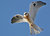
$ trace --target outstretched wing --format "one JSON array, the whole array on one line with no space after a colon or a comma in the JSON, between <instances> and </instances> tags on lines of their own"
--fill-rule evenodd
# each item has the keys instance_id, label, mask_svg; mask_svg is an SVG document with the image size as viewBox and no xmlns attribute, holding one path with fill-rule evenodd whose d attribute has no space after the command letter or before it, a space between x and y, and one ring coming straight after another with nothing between
<instances>
[{"instance_id":1,"label":"outstretched wing","mask_svg":"<svg viewBox=\"0 0 50 36\"><path fill-rule=\"evenodd\" d=\"M42 6L47 4L41 1L34 1L36 2L33 2L30 4L30 8L29 12L30 16L33 20L34 21L36 14L40 7L42 7Z\"/></svg>"},{"instance_id":2,"label":"outstretched wing","mask_svg":"<svg viewBox=\"0 0 50 36\"><path fill-rule=\"evenodd\" d=\"M11 19L11 23L15 23L26 22L25 18L21 15L18 14Z\"/></svg>"}]
</instances>

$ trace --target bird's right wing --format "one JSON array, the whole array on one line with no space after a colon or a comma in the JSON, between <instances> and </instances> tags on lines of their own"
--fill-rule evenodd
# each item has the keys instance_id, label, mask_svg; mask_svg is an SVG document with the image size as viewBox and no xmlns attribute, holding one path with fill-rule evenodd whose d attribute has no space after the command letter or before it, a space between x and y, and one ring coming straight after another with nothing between
<instances>
[{"instance_id":1,"label":"bird's right wing","mask_svg":"<svg viewBox=\"0 0 50 36\"><path fill-rule=\"evenodd\" d=\"M11 23L16 23L27 22L25 18L21 15L18 14L11 19Z\"/></svg>"}]
</instances>

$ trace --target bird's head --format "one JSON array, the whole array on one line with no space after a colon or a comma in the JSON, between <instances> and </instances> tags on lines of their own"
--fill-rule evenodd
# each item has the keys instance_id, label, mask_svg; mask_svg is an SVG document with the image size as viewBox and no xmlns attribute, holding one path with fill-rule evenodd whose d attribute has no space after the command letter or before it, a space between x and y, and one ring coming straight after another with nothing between
<instances>
[{"instance_id":1,"label":"bird's head","mask_svg":"<svg viewBox=\"0 0 50 36\"><path fill-rule=\"evenodd\" d=\"M46 3L41 1L34 1L36 2L32 2L31 5L34 7L39 7L37 8L44 6L42 5L46 5Z\"/></svg>"},{"instance_id":2,"label":"bird's head","mask_svg":"<svg viewBox=\"0 0 50 36\"><path fill-rule=\"evenodd\" d=\"M29 13L25 12L24 15L25 16L29 16Z\"/></svg>"},{"instance_id":3,"label":"bird's head","mask_svg":"<svg viewBox=\"0 0 50 36\"><path fill-rule=\"evenodd\" d=\"M11 22L12 24L17 22L21 19L24 19L19 15L14 16L11 20Z\"/></svg>"}]
</instances>

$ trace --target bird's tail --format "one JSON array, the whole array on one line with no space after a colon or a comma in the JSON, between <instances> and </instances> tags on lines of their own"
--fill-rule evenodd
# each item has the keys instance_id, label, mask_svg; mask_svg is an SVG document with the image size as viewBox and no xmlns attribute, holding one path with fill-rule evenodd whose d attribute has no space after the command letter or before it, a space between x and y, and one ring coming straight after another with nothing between
<instances>
[{"instance_id":1,"label":"bird's tail","mask_svg":"<svg viewBox=\"0 0 50 36\"><path fill-rule=\"evenodd\" d=\"M34 24L31 24L30 28L31 27L34 34L39 34L43 29L38 26Z\"/></svg>"}]
</instances>

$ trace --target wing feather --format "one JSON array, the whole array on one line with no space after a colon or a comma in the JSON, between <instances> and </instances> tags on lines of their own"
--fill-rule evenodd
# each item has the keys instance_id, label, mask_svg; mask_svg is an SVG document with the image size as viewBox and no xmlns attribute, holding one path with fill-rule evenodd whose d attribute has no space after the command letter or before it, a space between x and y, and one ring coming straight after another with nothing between
<instances>
[{"instance_id":1,"label":"wing feather","mask_svg":"<svg viewBox=\"0 0 50 36\"><path fill-rule=\"evenodd\" d=\"M31 18L34 20L37 12L39 8L34 7L32 2L30 5L29 13Z\"/></svg>"},{"instance_id":2,"label":"wing feather","mask_svg":"<svg viewBox=\"0 0 50 36\"><path fill-rule=\"evenodd\" d=\"M25 18L23 18L25 17L19 14L18 14L11 19L11 23L16 23L27 22Z\"/></svg>"}]
</instances>

